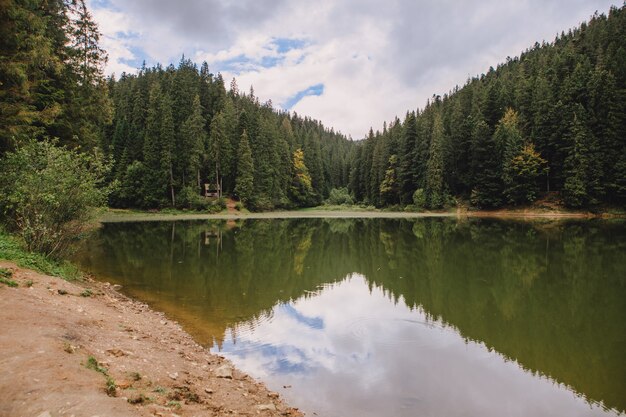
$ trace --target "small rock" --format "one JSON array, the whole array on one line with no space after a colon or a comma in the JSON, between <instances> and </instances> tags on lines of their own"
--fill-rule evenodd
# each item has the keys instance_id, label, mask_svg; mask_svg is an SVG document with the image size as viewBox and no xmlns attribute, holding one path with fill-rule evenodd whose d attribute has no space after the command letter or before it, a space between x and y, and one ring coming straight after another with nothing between
<instances>
[{"instance_id":1,"label":"small rock","mask_svg":"<svg viewBox=\"0 0 626 417\"><path fill-rule=\"evenodd\" d=\"M112 286L112 289L116 291L119 291L122 287L121 285L117 284L116 284Z\"/></svg>"},{"instance_id":2,"label":"small rock","mask_svg":"<svg viewBox=\"0 0 626 417\"><path fill-rule=\"evenodd\" d=\"M276 407L274 404L270 403L266 404L260 404L256 406L256 409L259 411L276 411Z\"/></svg>"},{"instance_id":3,"label":"small rock","mask_svg":"<svg viewBox=\"0 0 626 417\"><path fill-rule=\"evenodd\" d=\"M177 380L178 376L178 374L179 373L176 372L168 374L169 377L174 380Z\"/></svg>"},{"instance_id":4,"label":"small rock","mask_svg":"<svg viewBox=\"0 0 626 417\"><path fill-rule=\"evenodd\" d=\"M57 291L59 295L67 295L68 293L67 291L63 289L60 289Z\"/></svg>"},{"instance_id":5,"label":"small rock","mask_svg":"<svg viewBox=\"0 0 626 417\"><path fill-rule=\"evenodd\" d=\"M127 353L120 349L116 348L111 348L113 349L107 349L106 352L108 354L117 357L126 356L127 354Z\"/></svg>"},{"instance_id":6,"label":"small rock","mask_svg":"<svg viewBox=\"0 0 626 417\"><path fill-rule=\"evenodd\" d=\"M45 411L43 412L36 417L52 417L51 413L49 412L51 411Z\"/></svg>"},{"instance_id":7,"label":"small rock","mask_svg":"<svg viewBox=\"0 0 626 417\"><path fill-rule=\"evenodd\" d=\"M279 394L274 392L270 392L269 394L268 392L268 397L273 399L277 399L279 396Z\"/></svg>"},{"instance_id":8,"label":"small rock","mask_svg":"<svg viewBox=\"0 0 626 417\"><path fill-rule=\"evenodd\" d=\"M233 368L227 364L224 364L216 368L214 372L216 377L221 378L233 379Z\"/></svg>"},{"instance_id":9,"label":"small rock","mask_svg":"<svg viewBox=\"0 0 626 417\"><path fill-rule=\"evenodd\" d=\"M206 388L204 389L205 393L209 394L213 394L213 390L210 388Z\"/></svg>"},{"instance_id":10,"label":"small rock","mask_svg":"<svg viewBox=\"0 0 626 417\"><path fill-rule=\"evenodd\" d=\"M132 385L131 382L123 380L122 381L118 381L116 382L116 386L121 389L126 389L130 387Z\"/></svg>"}]
</instances>

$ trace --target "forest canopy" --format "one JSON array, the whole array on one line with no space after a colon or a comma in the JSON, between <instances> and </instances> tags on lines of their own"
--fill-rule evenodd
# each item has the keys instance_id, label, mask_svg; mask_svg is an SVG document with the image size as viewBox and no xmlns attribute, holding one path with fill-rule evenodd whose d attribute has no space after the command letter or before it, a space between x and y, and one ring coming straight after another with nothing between
<instances>
[{"instance_id":1,"label":"forest canopy","mask_svg":"<svg viewBox=\"0 0 626 417\"><path fill-rule=\"evenodd\" d=\"M222 74L213 74L206 62L198 65L183 56L177 65L142 67L135 73L104 77L105 52L99 45L99 31L83 0L22 1L8 0L0 10L0 156L31 141L55 139L55 144L106 157L112 163L106 182L119 184L109 196L109 206L150 209L170 207L205 209L209 206L204 196L206 190L237 199L253 210L315 206L324 201L388 206L439 209L466 201L479 209L530 203L547 192L556 192L569 207L580 208L601 205L625 205L626 196L626 17L623 7L613 7L607 15L597 14L578 28L562 33L552 42L537 43L526 51L441 96L435 94L422 109L411 110L359 141L353 141L316 120L273 108L272 101L261 103L252 90L241 92L234 78L227 89Z\"/></svg>"}]
</instances>

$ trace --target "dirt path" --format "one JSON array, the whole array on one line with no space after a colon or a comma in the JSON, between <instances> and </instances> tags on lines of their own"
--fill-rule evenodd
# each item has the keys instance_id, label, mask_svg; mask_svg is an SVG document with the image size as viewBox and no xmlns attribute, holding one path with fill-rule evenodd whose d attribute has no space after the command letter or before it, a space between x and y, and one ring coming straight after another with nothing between
<instances>
[{"instance_id":1,"label":"dirt path","mask_svg":"<svg viewBox=\"0 0 626 417\"><path fill-rule=\"evenodd\" d=\"M16 267L13 263L0 261L0 267L9 268L20 287L12 288L0 283L0 376L0 417L42 417L73 416L77 417L158 416L301 416L301 412L285 405L276 393L268 391L263 384L238 371L226 359L212 354L197 344L176 323L149 309L146 305L123 296L108 284L91 281L77 284Z\"/></svg>"}]
</instances>

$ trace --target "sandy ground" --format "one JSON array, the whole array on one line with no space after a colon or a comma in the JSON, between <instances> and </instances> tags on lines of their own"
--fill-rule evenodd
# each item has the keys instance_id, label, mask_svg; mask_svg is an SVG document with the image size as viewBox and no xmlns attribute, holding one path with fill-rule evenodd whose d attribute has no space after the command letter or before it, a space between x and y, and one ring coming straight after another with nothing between
<instances>
[{"instance_id":1,"label":"sandy ground","mask_svg":"<svg viewBox=\"0 0 626 417\"><path fill-rule=\"evenodd\" d=\"M73 283L20 268L10 262L0 261L0 266L13 271L13 279L20 284L16 289L0 284L0 412L1 417L43 417L72 416L76 417L161 416L302 416L300 412L284 404L277 394L269 391L263 384L238 371L224 358L212 354L198 344L174 322L143 304L121 295L110 284L91 281ZM91 357L97 361L98 370L88 367Z\"/></svg>"}]
</instances>

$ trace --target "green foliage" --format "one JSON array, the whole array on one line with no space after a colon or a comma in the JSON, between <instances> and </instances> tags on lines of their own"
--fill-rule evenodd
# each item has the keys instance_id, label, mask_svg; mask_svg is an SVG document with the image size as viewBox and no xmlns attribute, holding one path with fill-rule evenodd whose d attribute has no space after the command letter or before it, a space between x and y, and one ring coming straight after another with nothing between
<instances>
[{"instance_id":1,"label":"green foliage","mask_svg":"<svg viewBox=\"0 0 626 417\"><path fill-rule=\"evenodd\" d=\"M389 157L387 170L385 172L385 176L379 187L381 202L385 204L391 204L399 202L400 182L398 178L398 156L394 154Z\"/></svg>"},{"instance_id":2,"label":"green foliage","mask_svg":"<svg viewBox=\"0 0 626 417\"><path fill-rule=\"evenodd\" d=\"M397 119L389 125L385 124L382 131L372 132L350 152L350 169L349 188L358 202L395 205L398 200L386 198L381 192L381 184L388 193L391 176L387 178L388 158L394 152L397 156L397 178L400 204L409 204L414 190L421 188L425 190L427 207L443 207L450 193L463 198L469 197L473 205L482 208L497 208L505 203L520 204L530 201L543 191L562 191L567 205L579 208L599 203L626 204L626 185L626 73L623 69L626 55L623 45L626 16L626 7L612 7L608 16L595 14L588 23L562 34L551 43L537 43L519 56L468 80L465 85L441 96L434 95L424 108L408 112L402 124ZM522 150L529 143L534 144L537 155ZM572 123L573 115L577 117L577 126Z\"/></svg>"},{"instance_id":3,"label":"green foliage","mask_svg":"<svg viewBox=\"0 0 626 417\"><path fill-rule=\"evenodd\" d=\"M13 274L14 273L10 270L5 268L0 268L0 283L4 284L10 287L16 287L18 286L17 282L11 279Z\"/></svg>"},{"instance_id":4,"label":"green foliage","mask_svg":"<svg viewBox=\"0 0 626 417\"><path fill-rule=\"evenodd\" d=\"M16 232L25 242L29 251L36 251L49 256L60 254L81 231L90 219L94 209L104 205L111 188L104 185L104 178L111 167L101 157L69 150L48 141L41 142L29 141L14 152L6 154L2 162L4 172L0 180L0 207L8 227Z\"/></svg>"},{"instance_id":5,"label":"green foliage","mask_svg":"<svg viewBox=\"0 0 626 417\"><path fill-rule=\"evenodd\" d=\"M13 1L3 2L0 8L0 108L0 155L33 138L57 137L62 144L74 147L80 145L86 148L92 148L99 144L103 127L110 123L112 114L107 88L102 71L107 54L98 46L100 33L83 0L72 1L52 0L47 2L31 1Z\"/></svg>"},{"instance_id":6,"label":"green foliage","mask_svg":"<svg viewBox=\"0 0 626 417\"><path fill-rule=\"evenodd\" d=\"M17 238L9 235L0 228L0 259L5 259L15 262L18 266L35 270L45 274L60 277L67 280L73 280L80 279L82 275L79 269L74 265L66 261L60 261L49 258L39 253L30 252L24 249Z\"/></svg>"},{"instance_id":7,"label":"green foliage","mask_svg":"<svg viewBox=\"0 0 626 417\"><path fill-rule=\"evenodd\" d=\"M434 119L429 157L427 164L425 191L426 195L427 206L432 209L438 209L443 207L445 198L444 193L444 173L443 148L444 134L442 122L440 113L436 113Z\"/></svg>"},{"instance_id":8,"label":"green foliage","mask_svg":"<svg viewBox=\"0 0 626 417\"><path fill-rule=\"evenodd\" d=\"M298 205L303 206L312 205L313 199L313 189L311 176L305 162L305 156L302 149L298 149L293 153L292 160L292 167L293 175L291 187L291 194L292 198Z\"/></svg>"},{"instance_id":9,"label":"green foliage","mask_svg":"<svg viewBox=\"0 0 626 417\"><path fill-rule=\"evenodd\" d=\"M532 202L536 199L539 192L539 179L546 174L547 168L546 169L547 161L536 152L533 144L526 144L521 150L507 165L507 178L509 178L508 188L505 190L510 203L515 204L520 204Z\"/></svg>"},{"instance_id":10,"label":"green foliage","mask_svg":"<svg viewBox=\"0 0 626 417\"><path fill-rule=\"evenodd\" d=\"M426 208L427 201L426 196L424 189L420 188L414 192L412 197L413 201L413 205L420 210Z\"/></svg>"},{"instance_id":11,"label":"green foliage","mask_svg":"<svg viewBox=\"0 0 626 417\"><path fill-rule=\"evenodd\" d=\"M354 201L346 186L341 188L333 188L330 192L329 197L325 200L325 204L330 205L353 205Z\"/></svg>"},{"instance_id":12,"label":"green foliage","mask_svg":"<svg viewBox=\"0 0 626 417\"><path fill-rule=\"evenodd\" d=\"M254 196L254 168L252 155L246 131L244 130L240 139L238 153L238 159L236 183L234 191L236 196L245 204L247 204L251 202Z\"/></svg>"}]
</instances>

